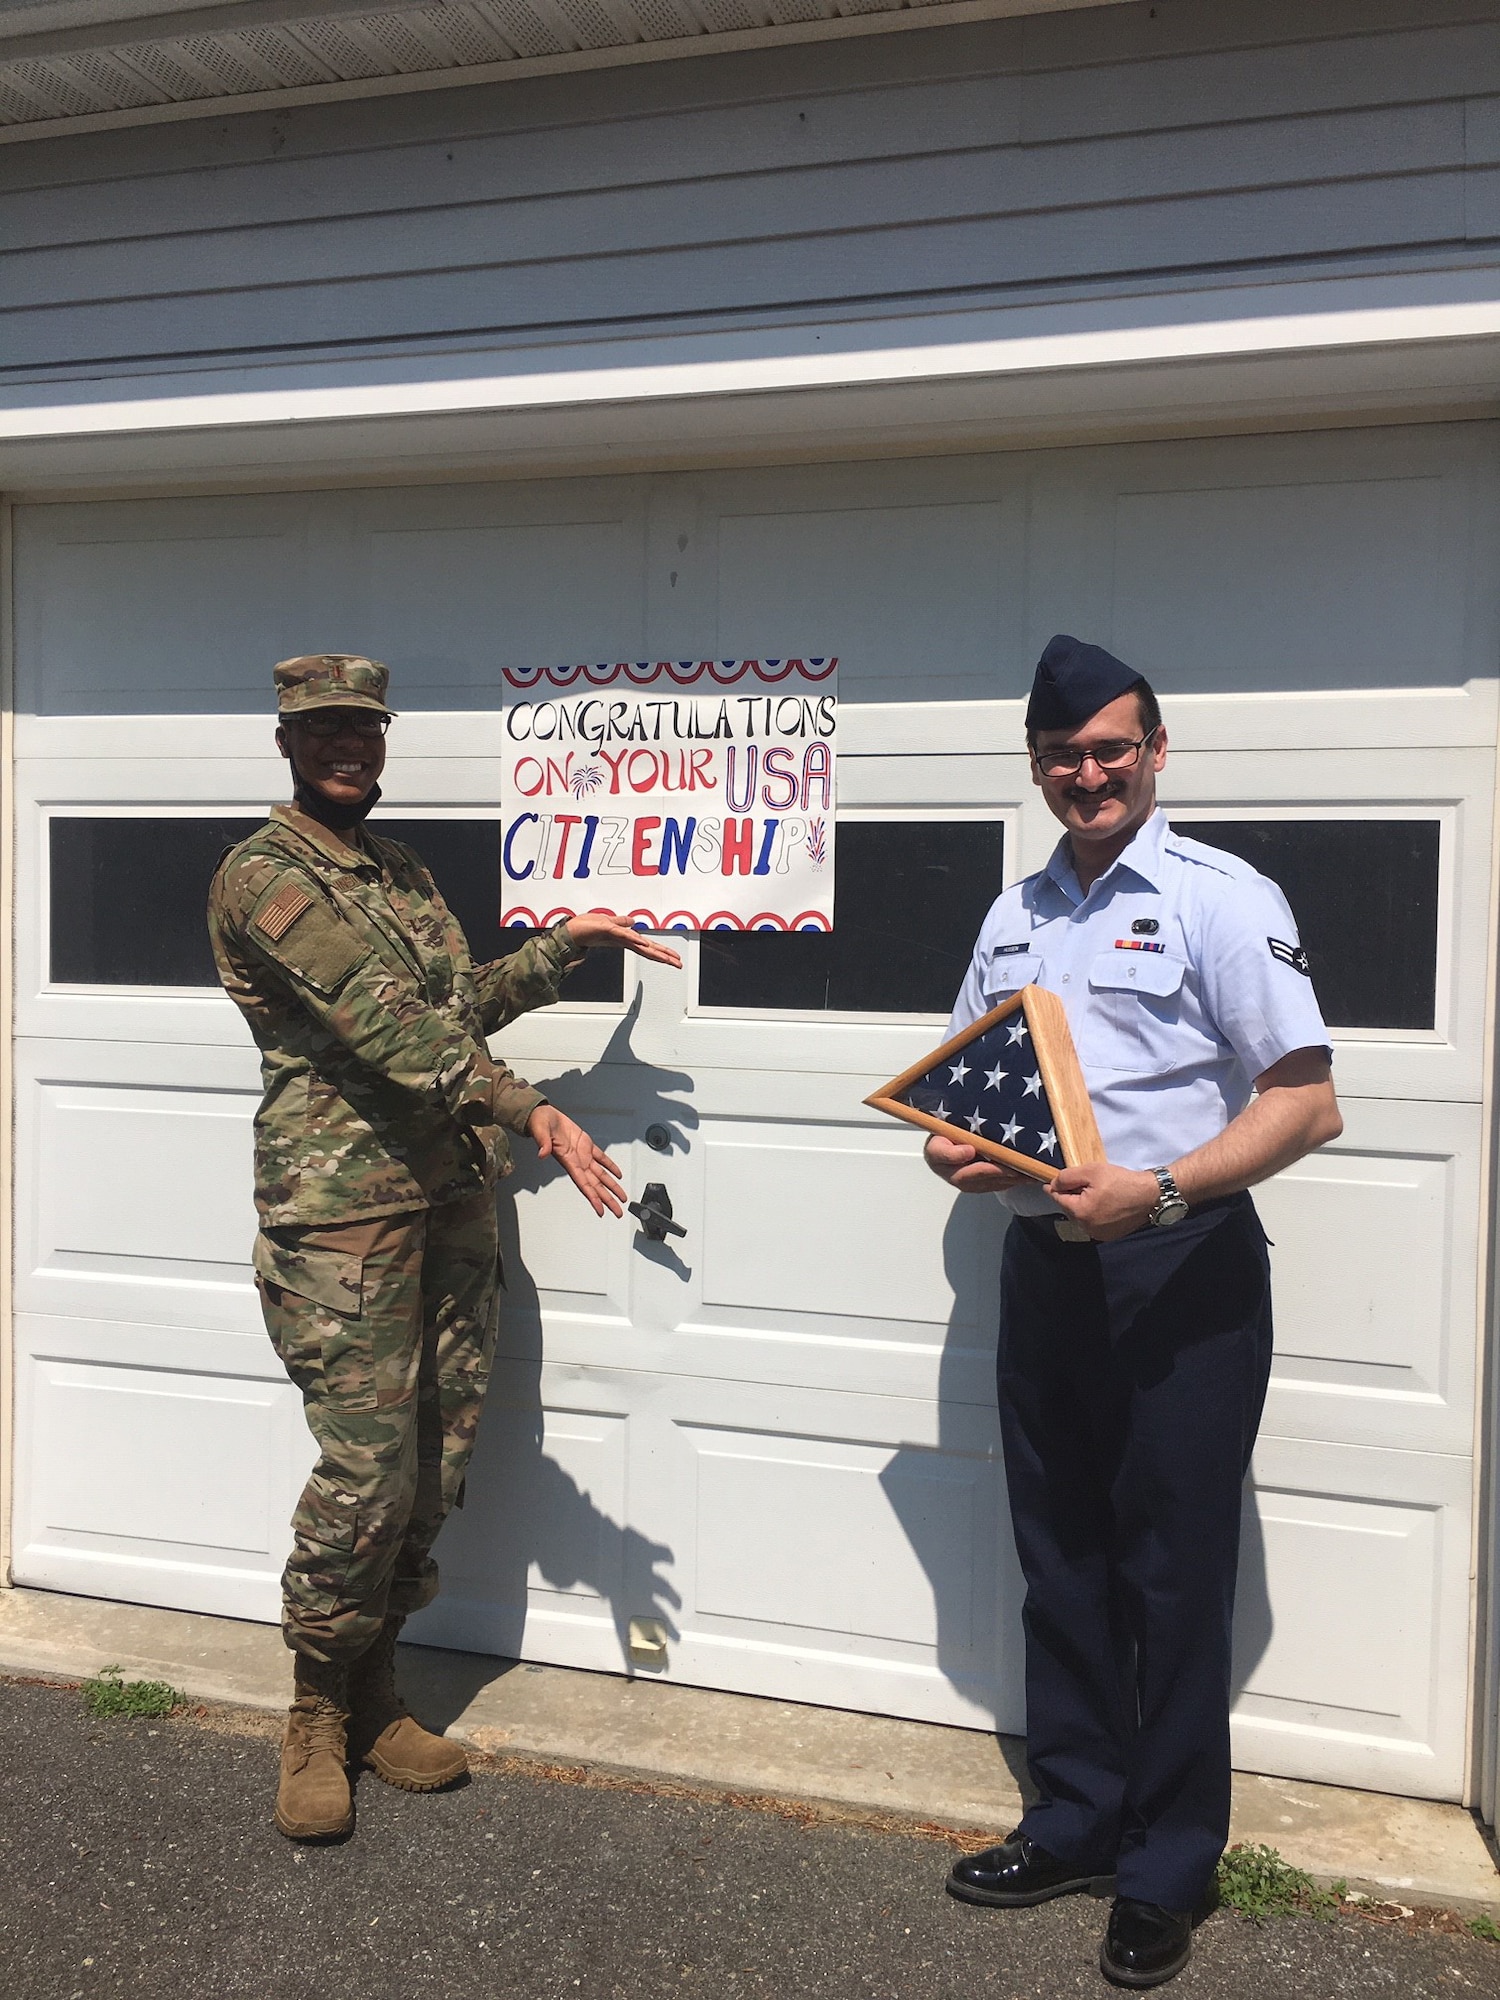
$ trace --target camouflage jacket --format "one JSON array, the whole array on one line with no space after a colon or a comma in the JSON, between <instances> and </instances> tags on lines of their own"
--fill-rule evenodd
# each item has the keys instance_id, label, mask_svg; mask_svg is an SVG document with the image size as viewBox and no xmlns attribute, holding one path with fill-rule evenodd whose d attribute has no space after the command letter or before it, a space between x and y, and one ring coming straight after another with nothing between
<instances>
[{"instance_id":1,"label":"camouflage jacket","mask_svg":"<svg viewBox=\"0 0 1500 2000\"><path fill-rule=\"evenodd\" d=\"M526 1010L554 1002L572 955L562 926L524 945L515 955L475 968L460 928L413 849L363 828L357 855L294 807L277 806L268 824L223 857L211 886L207 919L222 985L247 1018L262 1055L263 1099L255 1121L255 1197L262 1227L325 1224L461 1201L510 1171L507 1130L521 1132L543 1096L490 1057L483 1039Z\"/></svg>"}]
</instances>

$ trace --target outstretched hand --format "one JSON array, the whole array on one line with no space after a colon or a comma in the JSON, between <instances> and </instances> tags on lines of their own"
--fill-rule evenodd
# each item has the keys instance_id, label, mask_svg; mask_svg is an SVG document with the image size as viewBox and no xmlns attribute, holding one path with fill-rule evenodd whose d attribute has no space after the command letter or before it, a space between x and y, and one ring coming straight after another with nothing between
<instances>
[{"instance_id":1,"label":"outstretched hand","mask_svg":"<svg viewBox=\"0 0 1500 2000\"><path fill-rule=\"evenodd\" d=\"M597 1214L602 1216L606 1210L618 1217L622 1215L625 1191L617 1166L578 1124L553 1105L545 1104L536 1107L526 1129L536 1142L540 1158L555 1157Z\"/></svg>"},{"instance_id":2,"label":"outstretched hand","mask_svg":"<svg viewBox=\"0 0 1500 2000\"><path fill-rule=\"evenodd\" d=\"M621 947L647 959L681 969L682 961L678 952L646 933L634 929L628 918L604 912L587 912L567 919L566 927L569 938L581 949L605 946Z\"/></svg>"}]
</instances>

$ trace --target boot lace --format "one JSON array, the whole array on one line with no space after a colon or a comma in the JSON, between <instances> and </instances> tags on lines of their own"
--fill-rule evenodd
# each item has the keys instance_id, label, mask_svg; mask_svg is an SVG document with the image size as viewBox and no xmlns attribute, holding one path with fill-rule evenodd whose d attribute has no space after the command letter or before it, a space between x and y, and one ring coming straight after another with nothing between
<instances>
[{"instance_id":1,"label":"boot lace","mask_svg":"<svg viewBox=\"0 0 1500 2000\"><path fill-rule=\"evenodd\" d=\"M344 1711L328 1697L320 1696L313 1707L305 1712L304 1739L308 1751L326 1750L339 1757L344 1755L346 1718Z\"/></svg>"}]
</instances>

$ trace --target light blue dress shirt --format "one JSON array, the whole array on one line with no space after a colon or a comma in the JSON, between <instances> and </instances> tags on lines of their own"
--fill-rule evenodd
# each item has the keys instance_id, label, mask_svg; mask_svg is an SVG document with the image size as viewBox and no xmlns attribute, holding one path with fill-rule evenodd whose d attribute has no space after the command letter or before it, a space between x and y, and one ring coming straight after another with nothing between
<instances>
[{"instance_id":1,"label":"light blue dress shirt","mask_svg":"<svg viewBox=\"0 0 1500 2000\"><path fill-rule=\"evenodd\" d=\"M1289 1052L1310 1046L1332 1052L1288 904L1277 886L1234 855L1175 834L1158 808L1117 860L1083 893L1064 837L1045 868L1002 893L985 920L948 1027L952 1036L1028 983L1038 982L1063 1000L1109 1162L1135 1170L1168 1164L1217 1135L1249 1103L1255 1079ZM1019 1213L1057 1215L1057 1208L1038 1187L1024 1187L1000 1197Z\"/></svg>"}]
</instances>

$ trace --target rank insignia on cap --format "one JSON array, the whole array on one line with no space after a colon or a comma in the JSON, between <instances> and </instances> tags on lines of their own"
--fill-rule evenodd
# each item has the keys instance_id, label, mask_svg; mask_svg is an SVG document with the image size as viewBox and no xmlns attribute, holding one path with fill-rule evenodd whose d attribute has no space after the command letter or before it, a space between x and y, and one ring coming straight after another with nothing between
<instances>
[{"instance_id":1,"label":"rank insignia on cap","mask_svg":"<svg viewBox=\"0 0 1500 2000\"><path fill-rule=\"evenodd\" d=\"M1286 942L1273 937L1268 937L1267 942L1273 957L1304 975L1310 977L1310 965L1306 951L1303 947Z\"/></svg>"},{"instance_id":2,"label":"rank insignia on cap","mask_svg":"<svg viewBox=\"0 0 1500 2000\"><path fill-rule=\"evenodd\" d=\"M1144 936L1154 936L1158 933L1160 926L1158 920L1152 917L1141 917L1134 920L1131 927L1133 934Z\"/></svg>"},{"instance_id":3,"label":"rank insignia on cap","mask_svg":"<svg viewBox=\"0 0 1500 2000\"><path fill-rule=\"evenodd\" d=\"M253 917L253 926L273 942L279 942L296 921L312 906L312 897L294 884L288 882Z\"/></svg>"}]
</instances>

